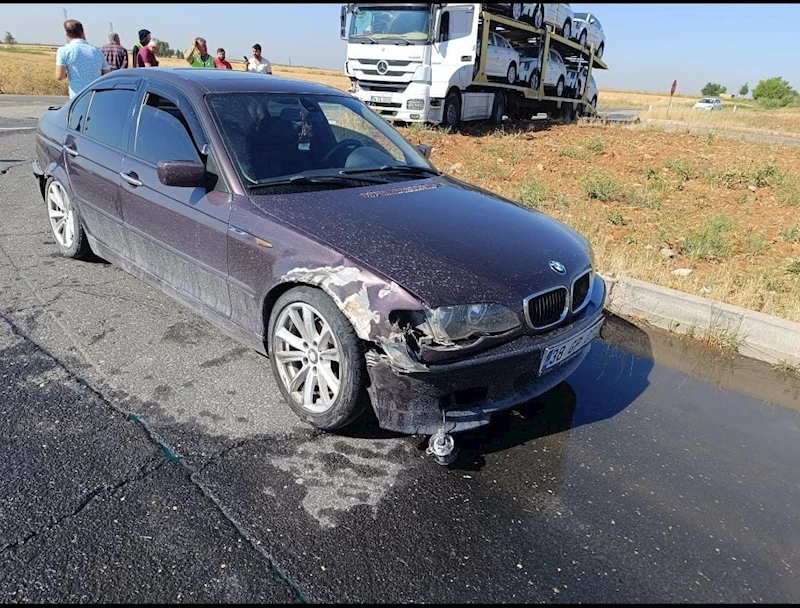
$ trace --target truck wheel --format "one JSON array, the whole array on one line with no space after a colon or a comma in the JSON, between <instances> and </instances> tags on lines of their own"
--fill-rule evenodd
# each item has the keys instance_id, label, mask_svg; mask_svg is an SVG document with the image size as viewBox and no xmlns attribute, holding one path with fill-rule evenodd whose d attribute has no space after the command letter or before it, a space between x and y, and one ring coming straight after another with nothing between
<instances>
[{"instance_id":1,"label":"truck wheel","mask_svg":"<svg viewBox=\"0 0 800 608\"><path fill-rule=\"evenodd\" d=\"M556 96L558 97L562 97L564 92L564 79L562 75L559 79L557 83L556 90Z\"/></svg>"},{"instance_id":2,"label":"truck wheel","mask_svg":"<svg viewBox=\"0 0 800 608\"><path fill-rule=\"evenodd\" d=\"M509 84L514 85L517 78L517 74L516 65L513 61L509 66L507 73L507 79Z\"/></svg>"},{"instance_id":3,"label":"truck wheel","mask_svg":"<svg viewBox=\"0 0 800 608\"><path fill-rule=\"evenodd\" d=\"M442 126L454 129L458 127L461 117L461 106L460 99L457 93L451 91L446 98L443 113Z\"/></svg>"},{"instance_id":4,"label":"truck wheel","mask_svg":"<svg viewBox=\"0 0 800 608\"><path fill-rule=\"evenodd\" d=\"M504 116L506 112L506 108L505 97L502 93L495 93L493 107L492 111L491 120L494 124L502 124Z\"/></svg>"}]
</instances>

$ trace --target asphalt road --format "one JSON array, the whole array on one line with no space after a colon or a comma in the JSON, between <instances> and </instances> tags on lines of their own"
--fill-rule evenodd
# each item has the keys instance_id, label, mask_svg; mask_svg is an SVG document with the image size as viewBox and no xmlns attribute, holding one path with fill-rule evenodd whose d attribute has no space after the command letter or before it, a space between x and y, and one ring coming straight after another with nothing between
<instances>
[{"instance_id":1,"label":"asphalt road","mask_svg":"<svg viewBox=\"0 0 800 608\"><path fill-rule=\"evenodd\" d=\"M496 418L491 428L461 437L461 459L451 468L440 467L424 454L425 438L385 434L368 418L346 435L319 434L298 422L281 400L265 361L155 290L109 264L68 261L57 254L28 164L33 155L33 133L7 129L27 126L49 102L0 100L0 576L0 602L800 602L800 380L784 378L763 364L704 352L696 346L613 319L573 379L540 399Z\"/></svg>"}]
</instances>

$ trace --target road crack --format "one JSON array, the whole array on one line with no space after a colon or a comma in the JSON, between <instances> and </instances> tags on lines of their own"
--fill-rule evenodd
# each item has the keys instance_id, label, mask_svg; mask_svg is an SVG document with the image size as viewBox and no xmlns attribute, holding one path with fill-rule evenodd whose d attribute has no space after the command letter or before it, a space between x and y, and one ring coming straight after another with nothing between
<instances>
[{"instance_id":1,"label":"road crack","mask_svg":"<svg viewBox=\"0 0 800 608\"><path fill-rule=\"evenodd\" d=\"M161 449L163 458L155 467L145 464L146 473L138 475L134 478L127 478L111 487L111 494L124 485L142 480L165 464L170 463L183 467L187 474L189 481L199 489L215 506L225 519L248 544L266 561L270 569L284 585L288 587L298 602L309 603L299 586L285 573L271 553L247 531L246 527L234 517L205 483L198 479L199 472L195 470L164 441L154 433L145 420L133 412L127 412L118 407L108 399L96 388L84 378L72 371L68 364L27 335L8 315L0 311L0 316L9 326L13 334L30 343L48 357L70 377L90 391L104 404L115 412L124 415L127 420L140 426L148 441ZM57 525L61 521L77 515L108 487L102 486L87 493L73 513L49 525L45 529L29 534L23 541L6 546L3 550L8 551L20 546ZM218 454L218 458L243 444L243 440L234 443ZM75 347L83 357L83 352L79 345L73 340ZM8 255L0 245L0 251ZM85 358L92 368L91 360ZM71 336L65 329L65 334Z\"/></svg>"}]
</instances>

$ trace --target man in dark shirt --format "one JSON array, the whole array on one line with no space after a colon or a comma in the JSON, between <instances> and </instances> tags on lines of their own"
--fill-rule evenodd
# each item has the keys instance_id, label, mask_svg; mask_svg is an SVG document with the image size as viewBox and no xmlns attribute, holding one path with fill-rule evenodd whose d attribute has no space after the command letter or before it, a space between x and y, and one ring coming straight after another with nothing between
<instances>
[{"instance_id":1,"label":"man in dark shirt","mask_svg":"<svg viewBox=\"0 0 800 608\"><path fill-rule=\"evenodd\" d=\"M139 53L142 48L148 44L151 38L151 32L146 29L141 29L138 33L139 40L134 45L132 53L134 67L145 67L139 56Z\"/></svg>"},{"instance_id":2,"label":"man in dark shirt","mask_svg":"<svg viewBox=\"0 0 800 608\"><path fill-rule=\"evenodd\" d=\"M151 37L149 42L139 51L138 58L142 65L142 67L158 67L159 63L155 55L155 52L158 47L158 41Z\"/></svg>"},{"instance_id":3,"label":"man in dark shirt","mask_svg":"<svg viewBox=\"0 0 800 608\"><path fill-rule=\"evenodd\" d=\"M112 71L125 68L128 68L128 55L127 51L120 43L120 39L118 33L111 33L109 36L109 43L102 47L102 51Z\"/></svg>"}]
</instances>

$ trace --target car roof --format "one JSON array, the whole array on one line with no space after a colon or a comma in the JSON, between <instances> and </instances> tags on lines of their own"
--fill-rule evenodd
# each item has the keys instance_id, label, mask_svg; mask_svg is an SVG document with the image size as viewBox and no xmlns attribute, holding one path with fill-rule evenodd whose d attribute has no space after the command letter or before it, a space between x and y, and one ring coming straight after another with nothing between
<instances>
[{"instance_id":1,"label":"car roof","mask_svg":"<svg viewBox=\"0 0 800 608\"><path fill-rule=\"evenodd\" d=\"M188 92L200 95L221 92L252 92L275 93L333 95L348 97L348 94L332 87L308 81L250 72L204 68L169 68L155 67L144 69L142 75L152 80L172 84ZM127 80L134 76L139 76L138 70L119 70L106 75L104 79L118 78Z\"/></svg>"}]
</instances>

